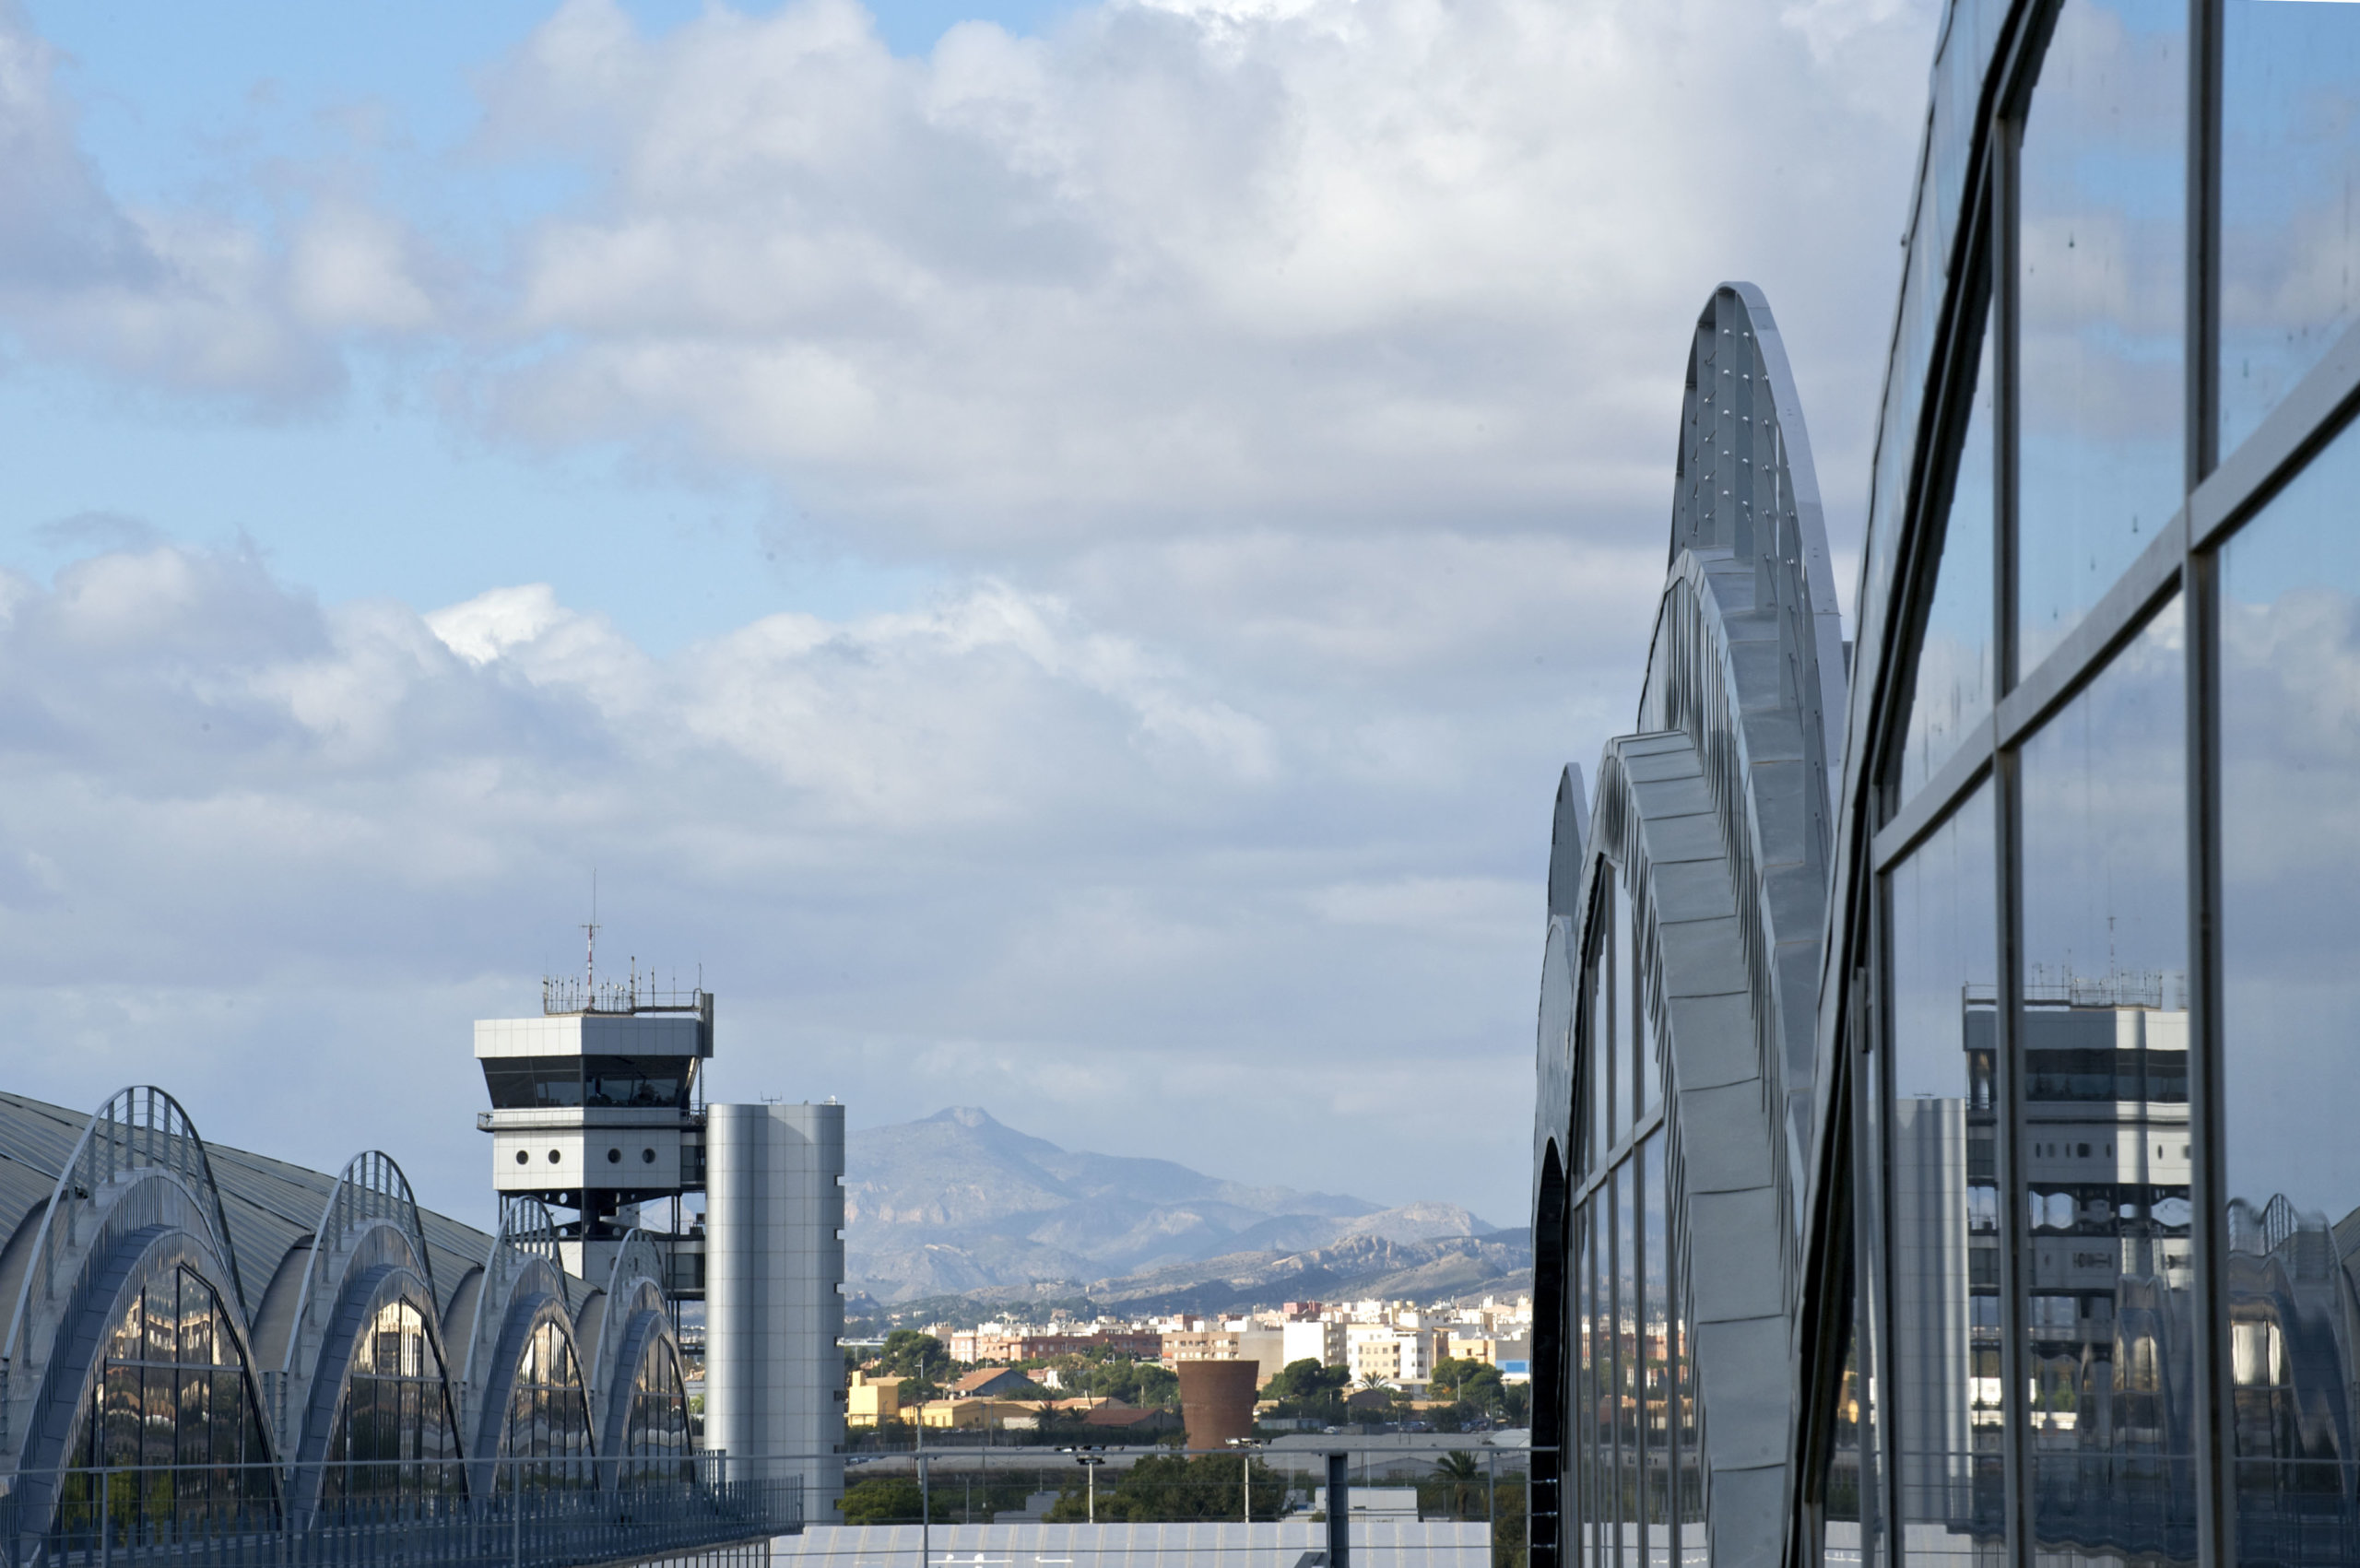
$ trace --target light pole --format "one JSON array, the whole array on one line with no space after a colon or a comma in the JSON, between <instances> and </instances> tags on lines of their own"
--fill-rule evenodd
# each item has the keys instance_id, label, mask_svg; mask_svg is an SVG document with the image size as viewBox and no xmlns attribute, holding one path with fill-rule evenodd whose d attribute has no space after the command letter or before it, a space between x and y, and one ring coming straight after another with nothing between
<instances>
[{"instance_id":1,"label":"light pole","mask_svg":"<svg viewBox=\"0 0 2360 1568\"><path fill-rule=\"evenodd\" d=\"M1240 1449L1244 1462L1242 1515L1244 1523L1251 1525L1250 1493L1251 1484L1251 1469L1254 1451L1263 1445L1262 1440L1255 1438L1233 1438L1228 1440L1230 1444Z\"/></svg>"},{"instance_id":2,"label":"light pole","mask_svg":"<svg viewBox=\"0 0 2360 1568\"><path fill-rule=\"evenodd\" d=\"M1074 1455L1078 1464L1085 1468L1087 1510L1088 1522L1094 1525L1094 1481L1095 1468L1106 1463L1099 1444L1078 1447L1063 1447L1059 1451Z\"/></svg>"}]
</instances>

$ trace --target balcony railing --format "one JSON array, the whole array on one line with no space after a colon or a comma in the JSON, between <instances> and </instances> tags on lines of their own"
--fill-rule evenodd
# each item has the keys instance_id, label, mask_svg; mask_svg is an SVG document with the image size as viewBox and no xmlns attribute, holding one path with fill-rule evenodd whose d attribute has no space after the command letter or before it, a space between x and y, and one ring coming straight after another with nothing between
<instances>
[{"instance_id":1,"label":"balcony railing","mask_svg":"<svg viewBox=\"0 0 2360 1568\"><path fill-rule=\"evenodd\" d=\"M549 1460L514 1461L525 1485L513 1487L506 1473L488 1498L462 1495L459 1465L333 1466L321 1501L311 1507L287 1505L285 1475L274 1467L216 1466L70 1470L55 1477L18 1475L14 1491L0 1499L0 1562L6 1568L568 1568L686 1554L792 1534L803 1526L801 1482L796 1478L719 1480L720 1466L701 1458L644 1467L635 1474L596 1476L613 1464L585 1465L578 1477Z\"/></svg>"}]
</instances>

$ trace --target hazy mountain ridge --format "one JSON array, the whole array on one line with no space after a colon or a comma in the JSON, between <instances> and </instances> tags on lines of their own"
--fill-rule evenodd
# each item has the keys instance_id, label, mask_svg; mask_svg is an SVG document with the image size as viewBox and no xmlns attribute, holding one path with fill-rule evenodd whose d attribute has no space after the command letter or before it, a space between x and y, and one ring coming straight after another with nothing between
<instances>
[{"instance_id":1,"label":"hazy mountain ridge","mask_svg":"<svg viewBox=\"0 0 2360 1568\"><path fill-rule=\"evenodd\" d=\"M852 1286L889 1301L982 1291L1074 1290L1089 1279L1110 1285L1161 1269L1215 1268L1215 1260L1234 1260L1231 1275L1326 1250L1372 1265L1386 1259L1370 1248L1473 1240L1490 1229L1460 1206L1425 1201L1386 1209L1351 1196L1228 1183L1168 1161L1072 1151L1004 1126L979 1109L959 1106L921 1121L853 1132L848 1138L846 1188L847 1271Z\"/></svg>"}]
</instances>

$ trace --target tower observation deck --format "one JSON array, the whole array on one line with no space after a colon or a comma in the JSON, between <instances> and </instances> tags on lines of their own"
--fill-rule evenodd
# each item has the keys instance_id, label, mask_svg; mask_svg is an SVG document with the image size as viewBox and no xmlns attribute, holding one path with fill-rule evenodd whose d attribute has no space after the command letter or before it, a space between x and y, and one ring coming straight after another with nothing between
<instances>
[{"instance_id":1,"label":"tower observation deck","mask_svg":"<svg viewBox=\"0 0 2360 1568\"><path fill-rule=\"evenodd\" d=\"M634 971L628 983L602 984L545 978L540 1016L477 1020L473 1053L482 1066L491 1109L478 1115L478 1128L492 1135L493 1185L504 1197L532 1197L560 1212L558 1241L564 1268L584 1279L604 1279L626 1233L639 1228L666 1254L667 1292L675 1298L702 1299L704 1285L702 1215L688 1213L684 1198L706 1190L705 1113L701 1067L714 1054L714 996L703 989L659 989Z\"/></svg>"}]
</instances>

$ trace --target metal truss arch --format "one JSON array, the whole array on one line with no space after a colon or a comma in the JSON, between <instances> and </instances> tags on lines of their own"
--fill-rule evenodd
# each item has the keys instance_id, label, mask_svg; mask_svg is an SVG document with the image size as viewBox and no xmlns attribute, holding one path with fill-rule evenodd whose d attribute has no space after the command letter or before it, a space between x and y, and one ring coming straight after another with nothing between
<instances>
[{"instance_id":1,"label":"metal truss arch","mask_svg":"<svg viewBox=\"0 0 2360 1568\"><path fill-rule=\"evenodd\" d=\"M230 1229L205 1144L182 1104L159 1087L135 1084L115 1091L94 1113L66 1159L29 1244L11 1267L18 1270L6 1338L1 1340L0 1448L18 1452L57 1349L58 1328L77 1305L91 1263L131 1231L159 1223L185 1227L211 1249L242 1325L248 1308Z\"/></svg>"},{"instance_id":2,"label":"metal truss arch","mask_svg":"<svg viewBox=\"0 0 2360 1568\"><path fill-rule=\"evenodd\" d=\"M277 1279L258 1315L257 1331L279 1352L279 1365L265 1373L274 1417L291 1449L307 1421L311 1385L332 1347L329 1327L344 1303L346 1280L372 1267L400 1267L422 1279L428 1302L434 1299L431 1261L412 1190L398 1164L384 1151L371 1149L349 1160L332 1188L305 1251L303 1269L289 1314L269 1299L282 1288Z\"/></svg>"}]
</instances>

